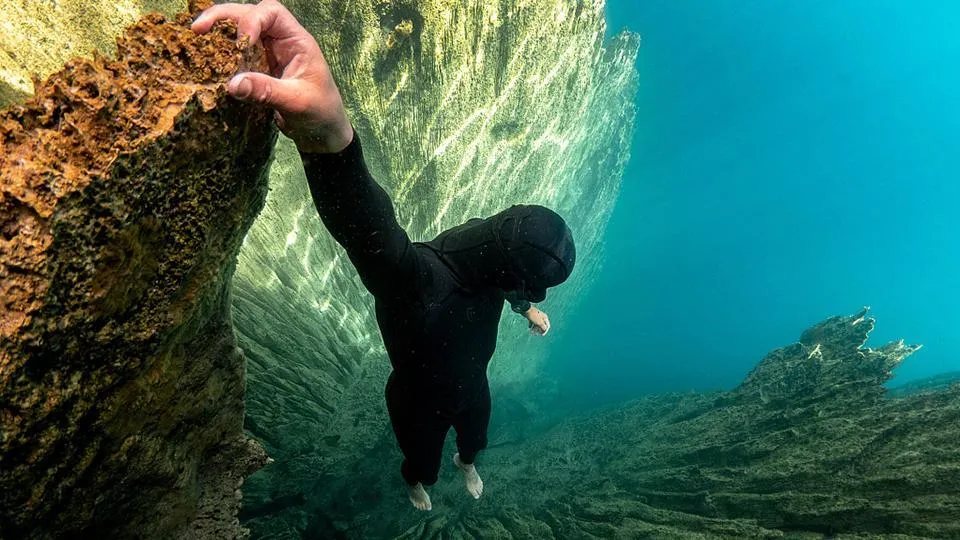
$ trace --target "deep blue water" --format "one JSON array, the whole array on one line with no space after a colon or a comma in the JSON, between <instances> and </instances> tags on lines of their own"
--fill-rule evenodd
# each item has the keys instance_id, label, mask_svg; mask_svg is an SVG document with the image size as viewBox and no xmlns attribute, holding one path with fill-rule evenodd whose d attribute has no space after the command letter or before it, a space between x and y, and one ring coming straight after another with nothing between
<instances>
[{"instance_id":1,"label":"deep blue water","mask_svg":"<svg viewBox=\"0 0 960 540\"><path fill-rule=\"evenodd\" d=\"M878 322L869 346L900 338L925 347L903 363L893 384L960 368L960 256L957 237L960 232L960 1L824 0L608 0L608 21L611 32L627 27L644 37L637 64L640 76L637 127L632 158L608 233L608 256L602 276L565 328L554 328L552 367L569 395L611 399L651 392L732 387L771 349L794 342L803 329L831 315L852 313L866 304Z\"/></svg>"}]
</instances>

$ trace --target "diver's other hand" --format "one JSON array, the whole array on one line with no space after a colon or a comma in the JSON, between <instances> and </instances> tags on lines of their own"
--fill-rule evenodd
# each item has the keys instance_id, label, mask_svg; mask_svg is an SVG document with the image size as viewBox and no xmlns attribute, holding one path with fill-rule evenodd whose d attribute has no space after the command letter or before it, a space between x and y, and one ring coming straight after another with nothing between
<instances>
[{"instance_id":1,"label":"diver's other hand","mask_svg":"<svg viewBox=\"0 0 960 540\"><path fill-rule=\"evenodd\" d=\"M529 327L532 333L536 335L546 335L550 328L550 323L547 314L535 307L531 306L531 308L524 314L529 322Z\"/></svg>"},{"instance_id":2,"label":"diver's other hand","mask_svg":"<svg viewBox=\"0 0 960 540\"><path fill-rule=\"evenodd\" d=\"M353 140L353 131L346 114L340 94L328 65L317 42L286 8L276 0L264 0L258 4L217 4L202 12L192 24L192 29L198 33L207 33L217 21L228 19L237 22L239 37L248 36L251 43L261 42L266 50L271 75L259 73L241 73L233 77L228 85L229 93L240 100L264 104L275 109L277 124L281 131L295 142L300 150L306 152L339 152Z\"/></svg>"}]
</instances>

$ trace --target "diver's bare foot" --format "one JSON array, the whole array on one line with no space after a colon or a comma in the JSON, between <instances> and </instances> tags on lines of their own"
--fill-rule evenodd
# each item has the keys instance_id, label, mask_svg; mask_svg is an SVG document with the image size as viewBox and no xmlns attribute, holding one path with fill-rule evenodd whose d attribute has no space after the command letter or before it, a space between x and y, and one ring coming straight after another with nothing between
<instances>
[{"instance_id":1,"label":"diver's bare foot","mask_svg":"<svg viewBox=\"0 0 960 540\"><path fill-rule=\"evenodd\" d=\"M432 504L429 496L425 490L422 484L418 482L415 486L408 486L408 491L409 499L418 510L426 510L428 511L432 509Z\"/></svg>"},{"instance_id":2,"label":"diver's bare foot","mask_svg":"<svg viewBox=\"0 0 960 540\"><path fill-rule=\"evenodd\" d=\"M463 471L468 492L476 499L480 497L483 491L483 483L473 463L468 465L461 462L459 457L459 453L454 455L454 463Z\"/></svg>"}]
</instances>

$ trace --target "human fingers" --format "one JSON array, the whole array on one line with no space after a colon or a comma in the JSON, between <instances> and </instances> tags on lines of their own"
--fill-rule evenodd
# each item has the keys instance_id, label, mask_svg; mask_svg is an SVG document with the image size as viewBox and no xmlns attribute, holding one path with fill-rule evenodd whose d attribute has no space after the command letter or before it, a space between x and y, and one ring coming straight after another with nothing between
<instances>
[{"instance_id":1,"label":"human fingers","mask_svg":"<svg viewBox=\"0 0 960 540\"><path fill-rule=\"evenodd\" d=\"M276 109L282 113L291 112L295 109L295 103L303 93L299 86L302 82L295 80L288 80L278 79L265 74L254 72L248 72L239 74L232 78L228 84L228 92L233 96L243 101L259 103Z\"/></svg>"},{"instance_id":2,"label":"human fingers","mask_svg":"<svg viewBox=\"0 0 960 540\"><path fill-rule=\"evenodd\" d=\"M191 25L191 29L195 32L201 34L208 32L217 21L224 20L232 20L237 23L244 19L255 6L246 4L228 3L224 4L217 4L205 10L195 19Z\"/></svg>"},{"instance_id":3,"label":"human fingers","mask_svg":"<svg viewBox=\"0 0 960 540\"><path fill-rule=\"evenodd\" d=\"M256 43L263 37L268 37L279 40L296 37L306 32L292 14L276 0L264 0L257 5L235 4L221 4L213 6L205 11L194 21L192 28L199 33L207 32L217 21L227 19L232 20L238 24L238 37L248 36L251 43Z\"/></svg>"}]
</instances>

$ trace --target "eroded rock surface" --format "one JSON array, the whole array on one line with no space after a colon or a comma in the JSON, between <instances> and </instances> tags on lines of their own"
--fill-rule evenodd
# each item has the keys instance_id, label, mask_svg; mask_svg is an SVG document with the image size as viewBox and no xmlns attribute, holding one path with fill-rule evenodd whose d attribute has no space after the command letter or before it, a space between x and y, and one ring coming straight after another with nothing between
<instances>
[{"instance_id":1,"label":"eroded rock surface","mask_svg":"<svg viewBox=\"0 0 960 540\"><path fill-rule=\"evenodd\" d=\"M276 136L270 112L237 103L226 95L225 83L238 69L266 70L262 49L235 45L235 29L227 23L202 38L189 31L190 13L171 21L154 13L130 28L119 42L116 58L76 59L42 83L28 101L0 113L0 538L88 537L234 537L242 534L236 519L240 481L268 459L260 445L243 436L244 356L236 343L230 320L229 284L244 234L263 205L267 189L267 166Z\"/></svg>"},{"instance_id":2,"label":"eroded rock surface","mask_svg":"<svg viewBox=\"0 0 960 540\"><path fill-rule=\"evenodd\" d=\"M66 62L77 56L89 56L94 53L113 55L116 49L115 38L120 35L125 27L134 23L148 12L157 11L171 17L186 8L187 0L11 0L0 3L0 76L0 107L16 102L21 102L34 93L34 80L44 78L61 69Z\"/></svg>"}]
</instances>

